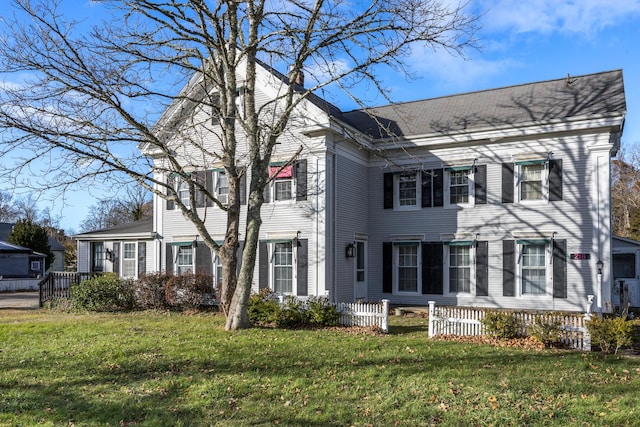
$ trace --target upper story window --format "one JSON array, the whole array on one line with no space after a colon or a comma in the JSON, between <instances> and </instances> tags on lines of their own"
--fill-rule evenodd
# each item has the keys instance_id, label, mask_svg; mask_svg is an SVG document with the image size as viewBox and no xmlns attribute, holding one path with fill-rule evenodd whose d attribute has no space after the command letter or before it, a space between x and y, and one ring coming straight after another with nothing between
<instances>
[{"instance_id":1,"label":"upper story window","mask_svg":"<svg viewBox=\"0 0 640 427\"><path fill-rule=\"evenodd\" d=\"M229 190L228 181L226 175L223 171L218 171L217 174L215 193L216 198L223 204L227 204L228 200L228 196Z\"/></svg>"},{"instance_id":2,"label":"upper story window","mask_svg":"<svg viewBox=\"0 0 640 427\"><path fill-rule=\"evenodd\" d=\"M294 162L288 165L284 163L272 163L269 167L269 175L271 179L270 183L265 189L264 199L265 203L276 201L292 201L290 200L302 201L307 199L307 162L305 158Z\"/></svg>"},{"instance_id":3,"label":"upper story window","mask_svg":"<svg viewBox=\"0 0 640 427\"><path fill-rule=\"evenodd\" d=\"M544 187L546 171L545 164L543 163L538 163L534 164L524 164L520 165L520 183L519 187L520 193L520 200L524 201L527 200L544 200Z\"/></svg>"},{"instance_id":4,"label":"upper story window","mask_svg":"<svg viewBox=\"0 0 640 427\"><path fill-rule=\"evenodd\" d=\"M180 180L177 189L178 197L183 205L188 208L190 207L190 195L188 182L185 180Z\"/></svg>"},{"instance_id":5,"label":"upper story window","mask_svg":"<svg viewBox=\"0 0 640 427\"><path fill-rule=\"evenodd\" d=\"M469 202L469 170L455 170L449 171L449 204L465 204Z\"/></svg>"},{"instance_id":6,"label":"upper story window","mask_svg":"<svg viewBox=\"0 0 640 427\"><path fill-rule=\"evenodd\" d=\"M525 160L502 164L502 202L507 203L520 202L525 203L539 201L550 201L548 202L561 201L563 198L563 184L562 159L537 159L535 160Z\"/></svg>"},{"instance_id":7,"label":"upper story window","mask_svg":"<svg viewBox=\"0 0 640 427\"><path fill-rule=\"evenodd\" d=\"M418 194L417 177L415 172L411 173L398 175L397 183L398 187L398 206L404 207L405 206L417 206Z\"/></svg>"}]
</instances>

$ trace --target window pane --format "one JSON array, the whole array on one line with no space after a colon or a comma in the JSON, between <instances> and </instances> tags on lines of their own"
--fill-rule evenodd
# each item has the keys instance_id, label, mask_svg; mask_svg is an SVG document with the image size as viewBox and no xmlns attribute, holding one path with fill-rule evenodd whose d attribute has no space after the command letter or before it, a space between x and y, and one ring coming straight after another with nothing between
<instances>
[{"instance_id":1,"label":"window pane","mask_svg":"<svg viewBox=\"0 0 640 427\"><path fill-rule=\"evenodd\" d=\"M123 268L122 275L125 277L134 277L136 272L135 273L136 265L136 256L135 252L136 244L134 243L124 243L123 258Z\"/></svg>"},{"instance_id":2,"label":"window pane","mask_svg":"<svg viewBox=\"0 0 640 427\"><path fill-rule=\"evenodd\" d=\"M408 292L417 292L418 288L418 245L412 245L410 246L398 246L398 290Z\"/></svg>"},{"instance_id":3,"label":"window pane","mask_svg":"<svg viewBox=\"0 0 640 427\"><path fill-rule=\"evenodd\" d=\"M292 293L293 287L293 258L292 245L289 241L285 243L277 243L274 245L273 266L274 266L273 275L274 280L273 287L275 293Z\"/></svg>"},{"instance_id":4,"label":"window pane","mask_svg":"<svg viewBox=\"0 0 640 427\"><path fill-rule=\"evenodd\" d=\"M105 254L104 251L104 243L92 243L93 251L92 267L92 271L100 272L103 271L104 267Z\"/></svg>"},{"instance_id":5,"label":"window pane","mask_svg":"<svg viewBox=\"0 0 640 427\"><path fill-rule=\"evenodd\" d=\"M546 273L545 250L545 245L523 245L522 250L522 290L523 294L546 294Z\"/></svg>"},{"instance_id":6,"label":"window pane","mask_svg":"<svg viewBox=\"0 0 640 427\"><path fill-rule=\"evenodd\" d=\"M216 191L218 200L223 204L227 203L229 190L228 187L228 183L226 175L224 172L218 172L218 176L217 187Z\"/></svg>"},{"instance_id":7,"label":"window pane","mask_svg":"<svg viewBox=\"0 0 640 427\"><path fill-rule=\"evenodd\" d=\"M449 288L450 292L470 292L470 278L471 274L470 257L470 246L449 246Z\"/></svg>"},{"instance_id":8,"label":"window pane","mask_svg":"<svg viewBox=\"0 0 640 427\"><path fill-rule=\"evenodd\" d=\"M450 204L468 203L469 195L469 189L468 170L464 170L462 171L450 171L449 174L450 181L449 185L450 193Z\"/></svg>"},{"instance_id":9,"label":"window pane","mask_svg":"<svg viewBox=\"0 0 640 427\"><path fill-rule=\"evenodd\" d=\"M176 261L177 269L177 273L180 274L190 272L192 272L193 264L193 251L192 247L188 246L179 246Z\"/></svg>"},{"instance_id":10,"label":"window pane","mask_svg":"<svg viewBox=\"0 0 640 427\"><path fill-rule=\"evenodd\" d=\"M542 199L542 177L544 168L544 164L538 164L534 165L521 165L521 200L538 200Z\"/></svg>"},{"instance_id":11,"label":"window pane","mask_svg":"<svg viewBox=\"0 0 640 427\"><path fill-rule=\"evenodd\" d=\"M182 181L179 185L178 190L178 195L180 199L181 202L187 207L191 206L190 205L189 193L189 189L188 185L186 181Z\"/></svg>"},{"instance_id":12,"label":"window pane","mask_svg":"<svg viewBox=\"0 0 640 427\"><path fill-rule=\"evenodd\" d=\"M410 174L404 174L399 176L399 206L415 206L417 198L417 190L416 173Z\"/></svg>"},{"instance_id":13,"label":"window pane","mask_svg":"<svg viewBox=\"0 0 640 427\"><path fill-rule=\"evenodd\" d=\"M615 278L635 278L636 274L635 265L636 263L635 258L636 260L635 254L631 253L625 254L613 254L613 273Z\"/></svg>"},{"instance_id":14,"label":"window pane","mask_svg":"<svg viewBox=\"0 0 640 427\"><path fill-rule=\"evenodd\" d=\"M275 200L292 200L292 179L277 179L274 184L275 194Z\"/></svg>"}]
</instances>

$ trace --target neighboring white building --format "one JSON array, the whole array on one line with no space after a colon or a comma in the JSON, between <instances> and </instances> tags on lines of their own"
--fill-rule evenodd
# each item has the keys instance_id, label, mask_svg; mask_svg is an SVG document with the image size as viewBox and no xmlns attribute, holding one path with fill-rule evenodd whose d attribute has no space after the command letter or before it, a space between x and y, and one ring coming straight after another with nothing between
<instances>
[{"instance_id":1,"label":"neighboring white building","mask_svg":"<svg viewBox=\"0 0 640 427\"><path fill-rule=\"evenodd\" d=\"M588 295L595 295L594 311L612 309L612 250L610 184L610 159L618 151L626 110L622 72L618 70L360 110L345 112L315 96L300 105L273 157L272 174L280 171L268 188L268 202L264 204L254 290L268 287L282 293L304 296L328 294L333 301L389 299L393 304L424 305L431 299L439 304L531 309L586 311ZM171 203L155 197L153 223L146 236L146 269L173 272L204 270L217 276L219 261L200 240L194 226ZM200 200L195 208L214 237L223 238L227 216L221 210ZM211 159L192 171L207 177L213 192L223 198L227 187L223 170ZM259 99L273 99L283 76L265 68L259 68ZM79 236L78 257L79 271L87 271L91 232ZM302 145L302 151L291 168L280 168ZM205 143L216 146L215 125ZM126 236L114 232L110 239L124 241ZM602 274L598 274L598 261L602 261ZM193 114L208 114L195 108ZM171 181L169 175L156 178Z\"/></svg>"}]
</instances>

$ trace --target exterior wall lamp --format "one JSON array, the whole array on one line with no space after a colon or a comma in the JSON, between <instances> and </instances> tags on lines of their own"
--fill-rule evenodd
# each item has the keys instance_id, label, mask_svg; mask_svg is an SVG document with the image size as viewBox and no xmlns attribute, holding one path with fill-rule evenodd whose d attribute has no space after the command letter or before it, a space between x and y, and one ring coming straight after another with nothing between
<instances>
[{"instance_id":1,"label":"exterior wall lamp","mask_svg":"<svg viewBox=\"0 0 640 427\"><path fill-rule=\"evenodd\" d=\"M351 258L355 257L355 246L353 243L349 243L348 245L347 243L345 250L345 254L346 258Z\"/></svg>"},{"instance_id":2,"label":"exterior wall lamp","mask_svg":"<svg viewBox=\"0 0 640 427\"><path fill-rule=\"evenodd\" d=\"M604 264L602 260L598 260L596 266L597 264L597 269L598 275L602 275L603 273L603 268Z\"/></svg>"}]
</instances>

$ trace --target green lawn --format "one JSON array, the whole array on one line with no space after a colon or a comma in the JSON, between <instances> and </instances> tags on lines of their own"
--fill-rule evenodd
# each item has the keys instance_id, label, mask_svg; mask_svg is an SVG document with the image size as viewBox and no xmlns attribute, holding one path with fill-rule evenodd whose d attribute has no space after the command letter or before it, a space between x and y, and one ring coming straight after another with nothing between
<instances>
[{"instance_id":1,"label":"green lawn","mask_svg":"<svg viewBox=\"0 0 640 427\"><path fill-rule=\"evenodd\" d=\"M223 331L224 320L218 315L138 314L72 314L43 311L0 311L0 425L148 426L227 425L357 426L478 425L640 425L640 365L639 360L572 351L504 349L483 345L429 341L425 319L391 318L390 334L384 336L352 333L347 330L288 330L254 329L231 333Z\"/></svg>"}]
</instances>

